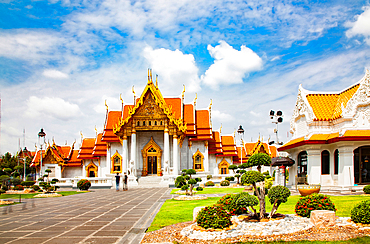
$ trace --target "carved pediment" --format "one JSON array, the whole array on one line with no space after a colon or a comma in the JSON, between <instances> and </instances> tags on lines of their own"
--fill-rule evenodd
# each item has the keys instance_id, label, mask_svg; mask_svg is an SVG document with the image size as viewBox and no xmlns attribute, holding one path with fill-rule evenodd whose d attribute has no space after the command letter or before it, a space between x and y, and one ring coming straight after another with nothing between
<instances>
[{"instance_id":1,"label":"carved pediment","mask_svg":"<svg viewBox=\"0 0 370 244\"><path fill-rule=\"evenodd\" d=\"M313 112L311 108L308 106L308 102L306 98L307 93L306 92L300 84L295 107L290 123L290 128L292 133L296 130L294 125L297 120L301 117L305 116L306 118L307 123L308 123L312 122L315 117Z\"/></svg>"},{"instance_id":2,"label":"carved pediment","mask_svg":"<svg viewBox=\"0 0 370 244\"><path fill-rule=\"evenodd\" d=\"M147 118L154 119L165 118L166 116L163 111L156 102L151 92L148 92L145 97L142 105L137 109L135 114L132 116L136 119L141 118Z\"/></svg>"}]
</instances>

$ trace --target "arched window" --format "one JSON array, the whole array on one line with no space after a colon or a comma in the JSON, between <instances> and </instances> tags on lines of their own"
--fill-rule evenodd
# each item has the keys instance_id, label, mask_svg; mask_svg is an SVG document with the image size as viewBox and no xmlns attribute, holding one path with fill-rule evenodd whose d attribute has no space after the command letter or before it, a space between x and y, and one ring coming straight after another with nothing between
<instances>
[{"instance_id":1,"label":"arched window","mask_svg":"<svg viewBox=\"0 0 370 244\"><path fill-rule=\"evenodd\" d=\"M339 151L337 148L334 153L334 174L336 175L338 174L339 164Z\"/></svg>"},{"instance_id":2,"label":"arched window","mask_svg":"<svg viewBox=\"0 0 370 244\"><path fill-rule=\"evenodd\" d=\"M111 158L112 164L111 173L121 173L122 171L122 159L121 154L120 156L118 152L116 152Z\"/></svg>"},{"instance_id":3,"label":"arched window","mask_svg":"<svg viewBox=\"0 0 370 244\"><path fill-rule=\"evenodd\" d=\"M321 173L322 175L329 174L330 174L330 154L327 150L323 150L325 151L322 151L321 156Z\"/></svg>"},{"instance_id":4,"label":"arched window","mask_svg":"<svg viewBox=\"0 0 370 244\"><path fill-rule=\"evenodd\" d=\"M151 126L151 121L149 121L149 126Z\"/></svg>"},{"instance_id":5,"label":"arched window","mask_svg":"<svg viewBox=\"0 0 370 244\"><path fill-rule=\"evenodd\" d=\"M137 124L137 126L140 126L140 121L138 121Z\"/></svg>"},{"instance_id":6,"label":"arched window","mask_svg":"<svg viewBox=\"0 0 370 244\"><path fill-rule=\"evenodd\" d=\"M229 174L229 168L228 170L229 164L224 158L223 162L222 160L218 166L219 170L219 174Z\"/></svg>"},{"instance_id":7,"label":"arched window","mask_svg":"<svg viewBox=\"0 0 370 244\"><path fill-rule=\"evenodd\" d=\"M305 177L307 174L307 152L305 151L303 151L299 153L298 158L298 171L297 173L298 177Z\"/></svg>"},{"instance_id":8,"label":"arched window","mask_svg":"<svg viewBox=\"0 0 370 244\"><path fill-rule=\"evenodd\" d=\"M203 154L199 151L199 148L196 153L193 156L193 169L195 169L197 171L204 171L203 162L203 158L204 158Z\"/></svg>"}]
</instances>

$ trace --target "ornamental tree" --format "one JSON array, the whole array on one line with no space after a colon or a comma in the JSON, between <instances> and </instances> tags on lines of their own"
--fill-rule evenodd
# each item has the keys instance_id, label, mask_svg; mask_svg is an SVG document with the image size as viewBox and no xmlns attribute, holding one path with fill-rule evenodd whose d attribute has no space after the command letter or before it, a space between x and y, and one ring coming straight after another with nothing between
<instances>
[{"instance_id":1,"label":"ornamental tree","mask_svg":"<svg viewBox=\"0 0 370 244\"><path fill-rule=\"evenodd\" d=\"M266 212L265 207L265 195L264 178L263 174L258 171L248 171L242 175L241 179L242 185L247 184L247 185L251 184L253 187L260 204L260 214L259 218L261 219L264 218ZM257 188L257 182L259 186Z\"/></svg>"},{"instance_id":2,"label":"ornamental tree","mask_svg":"<svg viewBox=\"0 0 370 244\"><path fill-rule=\"evenodd\" d=\"M235 170L239 167L237 165L231 164L228 168L228 169L233 170L233 171L235 175Z\"/></svg>"},{"instance_id":3,"label":"ornamental tree","mask_svg":"<svg viewBox=\"0 0 370 244\"><path fill-rule=\"evenodd\" d=\"M192 178L192 175L196 174L196 171L193 169L186 169L182 170L182 175L178 176L175 181L175 185L177 188L181 188L181 190L185 190L186 191L186 195L188 195L192 196L193 194L193 188L196 183L203 181L199 178ZM189 189L189 193L188 191Z\"/></svg>"},{"instance_id":4,"label":"ornamental tree","mask_svg":"<svg viewBox=\"0 0 370 244\"><path fill-rule=\"evenodd\" d=\"M269 215L269 219L270 218L274 215L281 203L285 203L290 195L291 194L289 189L287 187L278 185L271 188L268 193L269 200L271 204L272 205L273 205L272 209Z\"/></svg>"},{"instance_id":5,"label":"ornamental tree","mask_svg":"<svg viewBox=\"0 0 370 244\"><path fill-rule=\"evenodd\" d=\"M261 171L261 165L268 166L271 164L271 157L264 153L259 153L252 155L248 160L246 164L250 167L257 166L257 169L260 173Z\"/></svg>"}]
</instances>

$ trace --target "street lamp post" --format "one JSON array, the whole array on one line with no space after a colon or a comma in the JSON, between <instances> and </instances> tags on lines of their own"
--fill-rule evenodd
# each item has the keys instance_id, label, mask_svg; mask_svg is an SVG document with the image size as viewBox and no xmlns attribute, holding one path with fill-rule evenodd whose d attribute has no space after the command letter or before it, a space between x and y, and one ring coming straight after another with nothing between
<instances>
[{"instance_id":1,"label":"street lamp post","mask_svg":"<svg viewBox=\"0 0 370 244\"><path fill-rule=\"evenodd\" d=\"M40 176L38 177L41 177L42 171L42 149L43 145L45 142L45 138L46 134L43 129L42 127L40 131L38 134L38 136L40 147L41 152L39 153L41 153L40 164Z\"/></svg>"},{"instance_id":2,"label":"street lamp post","mask_svg":"<svg viewBox=\"0 0 370 244\"><path fill-rule=\"evenodd\" d=\"M243 143L244 129L243 130L242 125L239 125L239 130L238 128L237 132L239 135L240 140L241 144L241 163L242 165L243 154L242 156L243 147L244 147Z\"/></svg>"},{"instance_id":3,"label":"street lamp post","mask_svg":"<svg viewBox=\"0 0 370 244\"><path fill-rule=\"evenodd\" d=\"M284 142L279 142L278 133L278 124L283 122L283 115L282 111L277 111L275 115L275 111L271 110L270 113L270 119L274 120L271 122L275 124L276 124L276 129L275 127L274 132L276 135L276 144L278 145L282 145L283 143ZM271 143L270 141L270 145L275 143L273 142L273 140Z\"/></svg>"}]
</instances>

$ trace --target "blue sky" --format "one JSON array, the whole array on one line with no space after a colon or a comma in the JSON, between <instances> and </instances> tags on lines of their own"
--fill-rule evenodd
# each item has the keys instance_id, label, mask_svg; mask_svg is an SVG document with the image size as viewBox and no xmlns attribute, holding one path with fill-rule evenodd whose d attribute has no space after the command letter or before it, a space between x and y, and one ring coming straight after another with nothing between
<instances>
[{"instance_id":1,"label":"blue sky","mask_svg":"<svg viewBox=\"0 0 370 244\"><path fill-rule=\"evenodd\" d=\"M131 89L134 84L136 94L140 94L147 83L147 68L153 68L153 74L158 74L159 87L165 97L180 96L184 83L186 87L185 100L191 104L197 92L197 109L207 108L212 98L212 122L214 130L218 130L222 124L222 134L232 134L241 123L245 130L245 141L256 140L260 135L266 140L270 137L274 140L273 125L268 116L270 109L284 111L284 121L279 127L279 136L282 141L288 141L289 121L294 108L299 84L309 90L338 92L360 80L370 66L370 1L167 1L163 0L141 1L109 0L90 1L78 0L22 1L0 0L0 90L2 103L1 140L0 153L16 151L20 140L23 148L23 128L26 132L25 146L33 150L40 128L44 128L50 141L54 138L57 144L70 144L74 141L80 142L80 130L85 137L95 137L95 125L100 132L103 128L105 116L104 103L106 99L110 110L120 110L120 93L126 105L132 103L133 95Z\"/></svg>"}]
</instances>

